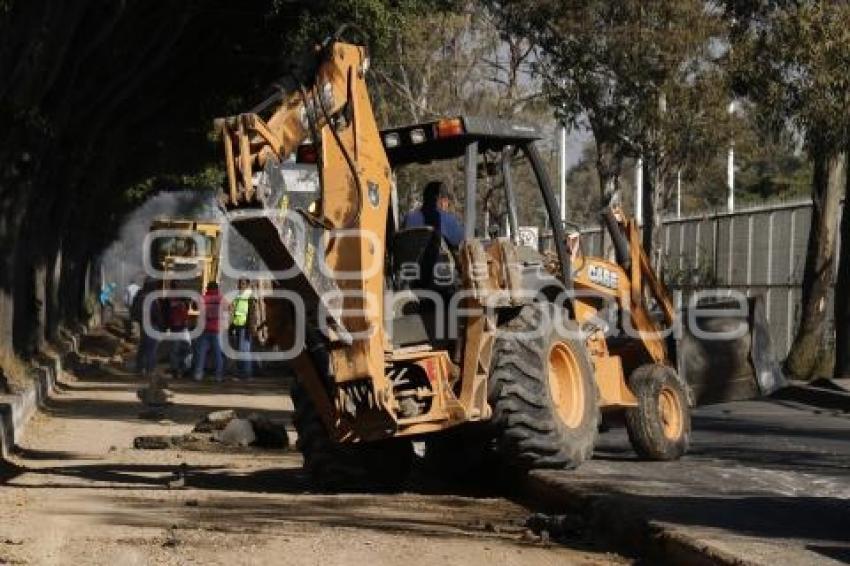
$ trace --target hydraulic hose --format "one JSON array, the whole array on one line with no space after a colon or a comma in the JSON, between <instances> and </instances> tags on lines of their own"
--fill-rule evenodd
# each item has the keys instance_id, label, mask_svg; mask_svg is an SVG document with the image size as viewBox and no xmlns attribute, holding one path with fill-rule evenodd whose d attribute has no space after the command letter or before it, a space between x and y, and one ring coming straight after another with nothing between
<instances>
[{"instance_id":1,"label":"hydraulic hose","mask_svg":"<svg viewBox=\"0 0 850 566\"><path fill-rule=\"evenodd\" d=\"M318 93L316 97L326 122L333 136L335 141L339 147L354 179L354 184L357 194L355 201L357 207L355 213L344 226L345 229L349 229L355 226L359 221L362 210L362 189L360 177L354 162L336 130L322 98L321 93ZM349 85L351 80L351 71L349 67Z\"/></svg>"}]
</instances>

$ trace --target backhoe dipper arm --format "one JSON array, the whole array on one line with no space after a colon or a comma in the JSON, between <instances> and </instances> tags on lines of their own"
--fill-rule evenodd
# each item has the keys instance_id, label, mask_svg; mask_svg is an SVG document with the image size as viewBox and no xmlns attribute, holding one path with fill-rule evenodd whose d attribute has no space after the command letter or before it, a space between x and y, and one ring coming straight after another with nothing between
<instances>
[{"instance_id":1,"label":"backhoe dipper arm","mask_svg":"<svg viewBox=\"0 0 850 566\"><path fill-rule=\"evenodd\" d=\"M223 201L228 210L254 209L273 213L258 217L247 214L233 216L236 229L253 244L271 270L287 270L294 266L296 275L275 282L275 287L296 292L301 299L311 325L330 321L325 336L333 383L329 385L330 402L341 408L352 390L374 407L380 407L387 421L373 421L380 435L393 430L392 413L387 405L392 400L392 385L385 373L385 335L383 323L385 242L392 174L373 113L365 78L369 63L366 48L332 40L318 50L316 62L292 91L273 96L251 112L216 120L216 129L221 135L226 162L227 182ZM274 188L263 173L286 160L304 141L309 141L316 153L320 185L317 205L294 209L308 220L300 254L289 237L287 218L275 213L290 209L285 186ZM284 344L288 339L284 331L280 337L270 336L271 342ZM302 382L315 385L321 382L315 375ZM315 403L320 395L311 394Z\"/></svg>"},{"instance_id":2,"label":"backhoe dipper arm","mask_svg":"<svg viewBox=\"0 0 850 566\"><path fill-rule=\"evenodd\" d=\"M253 203L258 196L255 190L253 174L262 169L268 159L273 156L279 162L286 160L304 140L316 136L326 124L328 118L335 122L351 103L353 74L362 78L368 67L368 58L365 48L336 42L317 47L317 63L314 75L291 92L284 92L283 88L250 112L215 120L215 131L222 138L227 178L224 203L230 208Z\"/></svg>"}]
</instances>

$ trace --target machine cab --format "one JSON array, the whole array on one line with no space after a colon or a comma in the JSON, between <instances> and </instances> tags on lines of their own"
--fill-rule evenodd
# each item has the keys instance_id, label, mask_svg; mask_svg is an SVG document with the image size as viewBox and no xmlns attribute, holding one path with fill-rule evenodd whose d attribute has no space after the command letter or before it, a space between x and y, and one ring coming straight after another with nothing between
<instances>
[{"instance_id":1,"label":"machine cab","mask_svg":"<svg viewBox=\"0 0 850 566\"><path fill-rule=\"evenodd\" d=\"M388 246L391 250L389 270L394 289L403 289L418 284L443 292L462 286L463 260L482 253L491 259L498 258L514 263L514 270L534 272L540 281L532 282L522 273L517 273L516 290L539 289L544 285L562 289L568 284L569 262L557 207L542 160L535 146L540 134L535 128L502 120L467 117L453 117L425 123L382 130L381 136L395 179L388 229ZM458 246L451 246L433 225L410 227L407 216L422 207L422 193L426 183L440 181L451 195L449 206L443 213L454 215L463 228L463 242ZM544 246L543 230L552 232L554 237ZM545 268L548 264L559 277L553 278Z\"/></svg>"}]
</instances>

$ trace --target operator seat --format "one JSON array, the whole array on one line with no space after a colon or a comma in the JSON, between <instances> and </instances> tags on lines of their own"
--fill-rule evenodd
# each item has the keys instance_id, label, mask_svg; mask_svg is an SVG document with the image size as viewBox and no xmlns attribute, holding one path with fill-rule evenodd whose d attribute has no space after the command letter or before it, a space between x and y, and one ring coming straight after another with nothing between
<instances>
[{"instance_id":1,"label":"operator seat","mask_svg":"<svg viewBox=\"0 0 850 566\"><path fill-rule=\"evenodd\" d=\"M391 255L393 287L390 297L392 308L384 329L395 348L428 345L436 349L447 349L447 337L440 321L445 319L444 309L448 308L451 296L457 289L459 279L453 254L440 233L430 226L421 226L399 230L392 241Z\"/></svg>"},{"instance_id":2,"label":"operator seat","mask_svg":"<svg viewBox=\"0 0 850 566\"><path fill-rule=\"evenodd\" d=\"M434 290L449 297L456 289L458 278L455 259L449 247L439 232L429 225L402 229L396 233L392 245L392 255L393 277L396 290L417 289Z\"/></svg>"}]
</instances>

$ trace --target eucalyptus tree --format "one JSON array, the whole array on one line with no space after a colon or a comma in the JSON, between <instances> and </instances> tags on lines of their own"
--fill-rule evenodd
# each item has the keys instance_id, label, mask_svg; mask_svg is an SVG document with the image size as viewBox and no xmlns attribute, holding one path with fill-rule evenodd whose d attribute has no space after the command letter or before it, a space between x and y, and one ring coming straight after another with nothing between
<instances>
[{"instance_id":1,"label":"eucalyptus tree","mask_svg":"<svg viewBox=\"0 0 850 566\"><path fill-rule=\"evenodd\" d=\"M596 166L602 194L617 189L624 159L642 156L649 165L651 186L646 203L645 246L660 265L660 215L666 210L671 192L667 179L681 169L693 168L711 158L725 140L725 110L728 100L722 69L717 63L724 51L724 32L719 7L701 0L659 0L651 2L636 0L489 0L488 5L499 15L502 29L530 37L539 52L537 70L544 79L546 91L559 119L571 128L589 128L596 143Z\"/></svg>"},{"instance_id":2,"label":"eucalyptus tree","mask_svg":"<svg viewBox=\"0 0 850 566\"><path fill-rule=\"evenodd\" d=\"M822 370L827 324L828 294L834 272L840 201L846 190L847 150L850 139L850 46L850 3L845 0L813 0L802 2L783 0L729 0L726 12L733 29L731 59L736 90L751 100L763 130L775 134L790 130L800 137L812 163L811 193L814 207L804 269L799 327L784 366L796 378L810 379ZM845 245L836 295L836 324L839 355L835 373L850 374L848 312L849 259Z\"/></svg>"}]
</instances>

